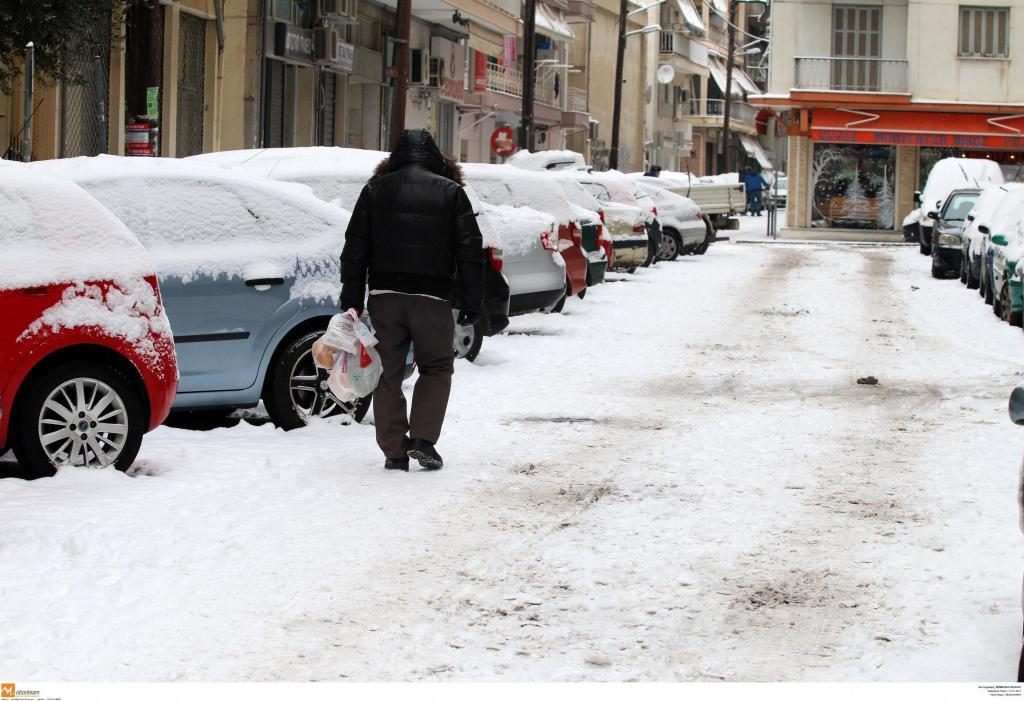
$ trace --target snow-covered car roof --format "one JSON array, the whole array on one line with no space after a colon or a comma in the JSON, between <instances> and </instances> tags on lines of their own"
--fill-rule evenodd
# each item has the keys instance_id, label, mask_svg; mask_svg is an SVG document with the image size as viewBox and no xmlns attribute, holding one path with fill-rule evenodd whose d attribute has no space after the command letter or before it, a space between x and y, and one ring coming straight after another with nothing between
<instances>
[{"instance_id":1,"label":"snow-covered car roof","mask_svg":"<svg viewBox=\"0 0 1024 701\"><path fill-rule=\"evenodd\" d=\"M1008 183L1000 186L986 189L978 201L973 212L976 224L988 226L991 235L1016 233L1018 223L1024 215L1024 184L1014 183ZM989 190L995 191L990 197L983 201L982 199ZM980 210L984 204L985 210Z\"/></svg>"},{"instance_id":2,"label":"snow-covered car roof","mask_svg":"<svg viewBox=\"0 0 1024 701\"><path fill-rule=\"evenodd\" d=\"M528 171L504 165L469 163L461 165L465 177L483 201L493 205L508 205L516 207L528 206L554 216L560 226L568 225L577 219L568 200L561 189L547 172Z\"/></svg>"},{"instance_id":3,"label":"snow-covered car roof","mask_svg":"<svg viewBox=\"0 0 1024 701\"><path fill-rule=\"evenodd\" d=\"M335 203L350 210L354 207L360 193L378 165L389 156L388 152L330 147L300 147L292 148L259 149L205 154L187 159L228 168L238 169L254 175L279 181L298 183L310 187L316 196L325 201ZM503 248L502 227L488 220L489 212L473 188L467 184L465 190L477 216L484 247Z\"/></svg>"},{"instance_id":4,"label":"snow-covered car roof","mask_svg":"<svg viewBox=\"0 0 1024 701\"><path fill-rule=\"evenodd\" d=\"M593 213L596 215L602 208L600 201L584 188L577 180L570 176L560 175L556 173L552 175L571 204Z\"/></svg>"},{"instance_id":5,"label":"snow-covered car roof","mask_svg":"<svg viewBox=\"0 0 1024 701\"><path fill-rule=\"evenodd\" d=\"M608 193L611 201L619 204L637 206L635 194L637 186L629 177L617 172L575 172L571 175L579 182L587 184L601 184Z\"/></svg>"},{"instance_id":6,"label":"snow-covered car roof","mask_svg":"<svg viewBox=\"0 0 1024 701\"><path fill-rule=\"evenodd\" d=\"M317 198L308 186L279 182L184 160L100 156L38 162L27 166L36 172L67 178L83 186L132 229L151 254L161 275L175 275L187 280L197 274L242 276L255 261L292 271L298 258L304 268L320 267L339 257L350 214Z\"/></svg>"},{"instance_id":7,"label":"snow-covered car roof","mask_svg":"<svg viewBox=\"0 0 1024 701\"><path fill-rule=\"evenodd\" d=\"M555 218L551 215L527 206L491 205L483 202L482 209L486 212L488 221L501 231L502 253L507 257L517 257L525 255L538 246L542 235L546 232L555 233L557 226Z\"/></svg>"},{"instance_id":8,"label":"snow-covered car roof","mask_svg":"<svg viewBox=\"0 0 1024 701\"><path fill-rule=\"evenodd\" d=\"M1004 181L1003 174L997 163L986 159L946 158L936 162L930 172L921 196L922 210L924 214L933 211L937 211L950 192L955 189L969 187L981 187L987 184L1001 185Z\"/></svg>"},{"instance_id":9,"label":"snow-covered car roof","mask_svg":"<svg viewBox=\"0 0 1024 701\"><path fill-rule=\"evenodd\" d=\"M580 170L587 168L583 154L568 150L548 150L533 152L526 150L520 150L507 159L505 164L528 170L546 170L550 171L567 170Z\"/></svg>"},{"instance_id":10,"label":"snow-covered car roof","mask_svg":"<svg viewBox=\"0 0 1024 701\"><path fill-rule=\"evenodd\" d=\"M154 274L155 267L140 242L118 218L77 185L66 180L37 175L19 167L0 169L0 277L0 290L72 282L131 279Z\"/></svg>"},{"instance_id":11,"label":"snow-covered car roof","mask_svg":"<svg viewBox=\"0 0 1024 701\"><path fill-rule=\"evenodd\" d=\"M655 189L651 195L658 210L660 218L672 217L676 219L687 220L700 219L700 208L694 201L686 197L664 189Z\"/></svg>"}]
</instances>

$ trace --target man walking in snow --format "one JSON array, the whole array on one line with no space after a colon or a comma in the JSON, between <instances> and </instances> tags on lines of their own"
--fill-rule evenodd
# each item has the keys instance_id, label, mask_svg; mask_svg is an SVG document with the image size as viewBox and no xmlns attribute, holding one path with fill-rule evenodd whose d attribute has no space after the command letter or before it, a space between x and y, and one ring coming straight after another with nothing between
<instances>
[{"instance_id":1,"label":"man walking in snow","mask_svg":"<svg viewBox=\"0 0 1024 701\"><path fill-rule=\"evenodd\" d=\"M459 325L471 326L480 319L484 272L481 236L472 207L464 191L459 165L441 153L427 130L405 130L391 156L380 163L359 196L348 227L341 261L342 309L363 310L368 278L369 292L368 312L376 334L384 373L373 396L377 443L385 456L385 469L408 470L410 457L427 469L440 469L444 463L436 448L449 398L454 365L452 300L458 283L461 302ZM402 385L411 343L419 372L409 417Z\"/></svg>"},{"instance_id":2,"label":"man walking in snow","mask_svg":"<svg viewBox=\"0 0 1024 701\"><path fill-rule=\"evenodd\" d=\"M763 191L767 184L763 177L751 167L747 165L743 179L747 200L747 210L752 215L761 216Z\"/></svg>"}]
</instances>

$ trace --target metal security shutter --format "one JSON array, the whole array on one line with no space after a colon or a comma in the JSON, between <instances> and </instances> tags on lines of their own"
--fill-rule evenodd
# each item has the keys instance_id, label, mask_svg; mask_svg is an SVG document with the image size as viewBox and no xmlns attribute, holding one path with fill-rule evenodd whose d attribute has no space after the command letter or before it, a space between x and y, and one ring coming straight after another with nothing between
<instances>
[{"instance_id":1,"label":"metal security shutter","mask_svg":"<svg viewBox=\"0 0 1024 701\"><path fill-rule=\"evenodd\" d=\"M60 87L61 102L60 119L60 157L93 156L106 152L108 144L109 88L109 74L111 31L111 24L109 20L96 27L84 43L87 47L74 52L70 60L76 65L76 72L83 78L81 83L63 83Z\"/></svg>"},{"instance_id":2,"label":"metal security shutter","mask_svg":"<svg viewBox=\"0 0 1024 701\"><path fill-rule=\"evenodd\" d=\"M284 130L285 76L285 64L279 61L267 60L266 73L266 89L265 118L263 144L264 148L274 148L284 146Z\"/></svg>"},{"instance_id":3,"label":"metal security shutter","mask_svg":"<svg viewBox=\"0 0 1024 701\"><path fill-rule=\"evenodd\" d=\"M176 132L176 156L181 157L195 155L203 152L205 112L205 66L207 21L187 13L182 13L180 24Z\"/></svg>"},{"instance_id":4,"label":"metal security shutter","mask_svg":"<svg viewBox=\"0 0 1024 701\"><path fill-rule=\"evenodd\" d=\"M441 102L434 107L437 111L437 133L435 137L436 142L441 151L448 155L452 155L454 151L453 135L455 127L455 106L453 103Z\"/></svg>"},{"instance_id":5,"label":"metal security shutter","mask_svg":"<svg viewBox=\"0 0 1024 701\"><path fill-rule=\"evenodd\" d=\"M325 146L335 146L335 122L337 91L337 77L335 73L328 71L322 71L320 82L318 129L318 145Z\"/></svg>"}]
</instances>

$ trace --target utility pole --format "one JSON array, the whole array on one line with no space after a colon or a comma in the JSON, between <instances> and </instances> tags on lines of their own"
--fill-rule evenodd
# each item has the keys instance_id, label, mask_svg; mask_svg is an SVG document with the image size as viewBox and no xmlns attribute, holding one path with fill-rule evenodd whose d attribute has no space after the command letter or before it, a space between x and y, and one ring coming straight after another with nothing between
<instances>
[{"instance_id":1,"label":"utility pole","mask_svg":"<svg viewBox=\"0 0 1024 701\"><path fill-rule=\"evenodd\" d=\"M619 33L616 62L611 142L609 153L609 169L618 169L619 163L619 136L622 93L624 55L626 46L626 28L628 13L628 0L621 0L618 29Z\"/></svg>"},{"instance_id":2,"label":"utility pole","mask_svg":"<svg viewBox=\"0 0 1024 701\"><path fill-rule=\"evenodd\" d=\"M395 73L391 117L391 127L390 150L394 150L401 135L405 128L406 105L409 80L410 60L409 48L411 28L411 8L412 0L398 0L397 11L397 31L395 61Z\"/></svg>"},{"instance_id":3,"label":"utility pole","mask_svg":"<svg viewBox=\"0 0 1024 701\"><path fill-rule=\"evenodd\" d=\"M737 19L738 0L729 0L728 41L727 64L722 136L722 150L719 173L726 173L731 171L731 159L730 155L731 137L730 123L731 113L731 99L732 78L735 61L735 27Z\"/></svg>"},{"instance_id":4,"label":"utility pole","mask_svg":"<svg viewBox=\"0 0 1024 701\"><path fill-rule=\"evenodd\" d=\"M22 134L22 161L27 162L31 161L32 137L33 96L34 80L34 42L29 42L26 46L24 64L24 105L23 109L24 123Z\"/></svg>"},{"instance_id":5,"label":"utility pole","mask_svg":"<svg viewBox=\"0 0 1024 701\"><path fill-rule=\"evenodd\" d=\"M521 127L519 131L519 148L535 151L534 104L535 88L536 20L536 0L524 0L524 49L523 54Z\"/></svg>"}]
</instances>

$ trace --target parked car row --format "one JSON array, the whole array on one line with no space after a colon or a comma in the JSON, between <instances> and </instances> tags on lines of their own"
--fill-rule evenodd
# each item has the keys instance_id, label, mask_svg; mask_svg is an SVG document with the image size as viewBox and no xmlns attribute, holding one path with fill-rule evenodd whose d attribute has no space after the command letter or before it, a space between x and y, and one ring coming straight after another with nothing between
<instances>
[{"instance_id":1,"label":"parked car row","mask_svg":"<svg viewBox=\"0 0 1024 701\"><path fill-rule=\"evenodd\" d=\"M944 191L936 201L936 209L926 213L930 225L921 227L922 254L927 252L931 260L931 275L936 278L957 277L970 289L976 289L997 316L1015 326L1021 326L1024 301L1022 294L1022 271L1018 267L1024 248L1024 183L982 183L972 178L973 185ZM949 161L970 159L945 159Z\"/></svg>"},{"instance_id":2,"label":"parked car row","mask_svg":"<svg viewBox=\"0 0 1024 701\"><path fill-rule=\"evenodd\" d=\"M180 160L103 156L11 165L0 170L0 243L4 248L0 292L0 453L11 447L22 464L45 470L67 465L128 469L145 433L173 415L223 416L262 404L274 425L290 431L314 418L346 413L361 421L370 399L348 404L334 400L312 358L312 345L338 310L340 291L339 259L352 206L386 153L336 148L297 148L227 152ZM560 311L571 297L584 298L589 287L603 283L608 269L628 271L688 252L703 252L712 239L699 208L687 199L624 174L572 170L540 172L507 165L463 164L462 177L477 214L487 258L483 318L475 327L456 327L453 345L459 358L475 359L486 336L502 332L513 314Z\"/></svg>"}]
</instances>

